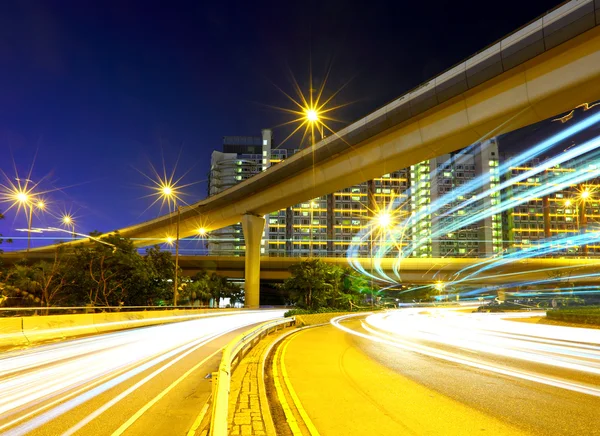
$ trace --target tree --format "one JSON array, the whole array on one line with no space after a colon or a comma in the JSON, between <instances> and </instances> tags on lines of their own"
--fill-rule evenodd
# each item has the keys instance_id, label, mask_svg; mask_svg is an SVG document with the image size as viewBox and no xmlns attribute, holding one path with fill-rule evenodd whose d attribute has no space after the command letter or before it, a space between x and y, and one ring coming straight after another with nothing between
<instances>
[{"instance_id":1,"label":"tree","mask_svg":"<svg viewBox=\"0 0 600 436\"><path fill-rule=\"evenodd\" d=\"M3 237L2 239L2 234L0 234L0 243L1 245L4 241ZM3 220L4 218L4 216L0 210L0 220ZM7 239L6 242L11 243L12 241L12 239ZM0 248L0 254L4 253L3 252L2 248L1 250ZM0 267L2 266L0 261Z\"/></svg>"},{"instance_id":2,"label":"tree","mask_svg":"<svg viewBox=\"0 0 600 436\"><path fill-rule=\"evenodd\" d=\"M351 303L358 304L364 300L365 278L352 270L334 265L327 264L319 259L312 259L295 264L290 267L291 277L285 280L281 287L287 294L290 300L300 307L315 310L322 307L341 308L351 308Z\"/></svg>"},{"instance_id":3,"label":"tree","mask_svg":"<svg viewBox=\"0 0 600 436\"><path fill-rule=\"evenodd\" d=\"M0 212L0 220L4 219L4 217L1 211ZM2 234L0 234L0 243L1 245L3 241L2 237ZM0 254L4 252L1 249L0 248Z\"/></svg>"},{"instance_id":4,"label":"tree","mask_svg":"<svg viewBox=\"0 0 600 436\"><path fill-rule=\"evenodd\" d=\"M143 261L133 245L132 241L127 238L123 238L117 233L104 236L100 241L92 240L92 245L88 247L79 246L75 248L74 256L70 256L70 266L67 273L69 286L77 299L90 306L113 306L124 305L129 295L138 294L145 284L146 273L142 268Z\"/></svg>"},{"instance_id":5,"label":"tree","mask_svg":"<svg viewBox=\"0 0 600 436\"><path fill-rule=\"evenodd\" d=\"M200 271L194 275L191 279L191 283L189 286L189 291L191 295L191 299L192 303L197 300L199 300L201 306L207 305L210 300L212 296L210 276L204 271Z\"/></svg>"},{"instance_id":6,"label":"tree","mask_svg":"<svg viewBox=\"0 0 600 436\"><path fill-rule=\"evenodd\" d=\"M227 282L226 294L225 297L230 299L231 307L238 303L245 304L245 295L243 290L235 283Z\"/></svg>"},{"instance_id":7,"label":"tree","mask_svg":"<svg viewBox=\"0 0 600 436\"><path fill-rule=\"evenodd\" d=\"M9 270L7 274L6 281L10 287L9 289L22 298L24 303L27 305L34 303L38 303L42 300L35 294L38 294L41 288L40 284L37 280L34 268L26 264L14 264Z\"/></svg>"},{"instance_id":8,"label":"tree","mask_svg":"<svg viewBox=\"0 0 600 436\"><path fill-rule=\"evenodd\" d=\"M48 307L54 306L56 302L64 297L63 292L67 284L64 272L65 264L57 249L53 263L44 262L40 262L33 267L33 276L39 286L41 305Z\"/></svg>"}]
</instances>

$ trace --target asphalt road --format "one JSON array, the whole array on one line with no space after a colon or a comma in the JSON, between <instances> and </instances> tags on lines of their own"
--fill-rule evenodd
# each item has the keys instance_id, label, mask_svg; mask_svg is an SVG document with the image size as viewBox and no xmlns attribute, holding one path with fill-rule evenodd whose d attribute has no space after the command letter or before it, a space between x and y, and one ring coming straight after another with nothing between
<instances>
[{"instance_id":1,"label":"asphalt road","mask_svg":"<svg viewBox=\"0 0 600 436\"><path fill-rule=\"evenodd\" d=\"M186 435L210 396L212 385L206 376L217 369L220 359L220 351L229 341L252 325L283 316L283 311L264 311L231 314L178 323L136 329L94 336L0 354L0 434L7 435L135 435Z\"/></svg>"},{"instance_id":2,"label":"asphalt road","mask_svg":"<svg viewBox=\"0 0 600 436\"><path fill-rule=\"evenodd\" d=\"M321 435L377 435L468 435L472 434L515 435L600 435L600 330L550 326L502 320L497 314L468 314L447 310L425 310L419 309L348 318L334 325L306 330L290 337L283 357L289 379L303 408Z\"/></svg>"}]
</instances>

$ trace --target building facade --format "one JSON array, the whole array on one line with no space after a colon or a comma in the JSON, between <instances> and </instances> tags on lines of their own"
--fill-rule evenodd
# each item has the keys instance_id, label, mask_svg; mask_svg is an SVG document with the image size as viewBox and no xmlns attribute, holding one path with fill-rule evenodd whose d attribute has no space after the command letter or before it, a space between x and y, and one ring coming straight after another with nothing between
<instances>
[{"instance_id":1,"label":"building facade","mask_svg":"<svg viewBox=\"0 0 600 436\"><path fill-rule=\"evenodd\" d=\"M441 156L323 196L272 213L267 216L261 251L266 256L329 257L345 257L350 246L355 245L354 253L362 257L369 257L373 241L363 236L374 215L388 209L393 202L396 219L406 224L388 255L396 257L400 248L409 250L406 254L417 257L483 257L502 251L502 214L496 214L464 226L452 232L442 233L442 229L461 220L477 209L495 207L500 200L499 196L485 197L468 207L448 213L464 199L465 195L453 196L462 186L471 182L478 182L478 192L485 191L499 182L498 169L499 156L497 140L493 139L453 154ZM214 151L211 158L211 170L209 180L209 194L214 195L288 158L299 150L274 147L271 130L262 130L262 137L223 137L223 151ZM214 231L208 241L209 254L243 256L245 246L241 225L236 225Z\"/></svg>"},{"instance_id":2,"label":"building facade","mask_svg":"<svg viewBox=\"0 0 600 436\"><path fill-rule=\"evenodd\" d=\"M600 215L600 202L598 196L600 192L600 179L591 178L586 182L569 186L546 196L531 198L508 210L503 213L504 247L508 252L535 247L543 241L549 241L561 239L552 250L551 256L573 256L600 255L600 247L599 243L582 245L564 244L565 237L579 235L589 232L597 232ZM516 199L526 196L526 191L532 188L556 183L556 179L568 173L597 171L597 164L593 162L570 161L559 166L555 166L528 178L510 184L503 194L506 200ZM543 159L536 158L520 166L510 166L503 179L508 181L527 172L543 163ZM508 154L504 159L509 159Z\"/></svg>"}]
</instances>

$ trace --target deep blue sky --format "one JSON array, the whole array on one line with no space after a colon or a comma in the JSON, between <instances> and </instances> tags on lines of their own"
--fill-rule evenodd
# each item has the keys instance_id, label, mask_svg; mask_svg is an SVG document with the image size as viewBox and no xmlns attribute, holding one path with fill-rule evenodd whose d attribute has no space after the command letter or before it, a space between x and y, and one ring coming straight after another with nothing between
<instances>
[{"instance_id":1,"label":"deep blue sky","mask_svg":"<svg viewBox=\"0 0 600 436\"><path fill-rule=\"evenodd\" d=\"M555 6L558 1L516 0L489 3L478 1L291 1L155 2L150 0L130 1L40 1L0 2L0 169L14 178L13 159L20 174L25 173L37 151L32 180L47 176L45 186L66 187L53 195L55 211L72 211L77 218L78 229L85 233L95 229L108 231L159 215L158 206L143 213L151 202L141 184L147 184L135 168L150 173L149 162L161 166L161 150L169 170L182 150L178 173L192 169L184 180L190 182L206 179L212 150L220 148L222 135L258 135L261 128L276 126L290 117L265 106L292 107L272 83L293 94L289 71L307 91L310 60L317 87L331 61L333 66L325 92L332 92L351 81L335 101L352 104L335 115L349 123L463 59ZM5 236L16 234L13 228L25 225L10 210L0 229ZM192 202L205 197L206 183L195 184L186 200ZM285 128L275 129L276 140L287 136ZM56 226L56 219L47 216L44 224Z\"/></svg>"}]
</instances>

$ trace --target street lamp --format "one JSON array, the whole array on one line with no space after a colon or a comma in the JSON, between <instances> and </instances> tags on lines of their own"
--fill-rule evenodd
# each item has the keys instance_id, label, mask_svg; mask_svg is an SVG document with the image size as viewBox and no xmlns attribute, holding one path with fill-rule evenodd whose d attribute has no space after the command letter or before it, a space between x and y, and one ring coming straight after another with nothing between
<instances>
[{"instance_id":1,"label":"street lamp","mask_svg":"<svg viewBox=\"0 0 600 436\"><path fill-rule=\"evenodd\" d=\"M316 128L319 133L321 137L320 140L324 139L324 133L323 124L320 117L320 114L317 108L309 108L311 107L305 109L305 120L312 129ZM314 145L314 129L312 134L313 142L313 147Z\"/></svg>"},{"instance_id":2,"label":"street lamp","mask_svg":"<svg viewBox=\"0 0 600 436\"><path fill-rule=\"evenodd\" d=\"M374 236L375 230L378 230L379 239L394 223L392 215L388 211L383 210L373 217L371 226L372 226L370 233L370 247L371 261L370 259L371 267L371 306L375 305L374 304Z\"/></svg>"},{"instance_id":3,"label":"street lamp","mask_svg":"<svg viewBox=\"0 0 600 436\"><path fill-rule=\"evenodd\" d=\"M306 119L311 122L317 122L319 121L319 117L318 112L314 109L309 109L307 110L306 111Z\"/></svg>"},{"instance_id":4,"label":"street lamp","mask_svg":"<svg viewBox=\"0 0 600 436\"><path fill-rule=\"evenodd\" d=\"M32 222L34 207L42 211L45 210L46 205L44 201L41 199L34 200L34 196L29 191L19 190L14 195L14 201L18 203L26 212L28 223L28 233L27 252L29 252L31 245L31 236Z\"/></svg>"},{"instance_id":5,"label":"street lamp","mask_svg":"<svg viewBox=\"0 0 600 436\"><path fill-rule=\"evenodd\" d=\"M165 183L160 188L161 197L170 203L176 208L177 212L175 247L175 261L174 284L174 289L173 306L177 306L178 294L178 272L179 252L180 230L180 207L177 203L178 196L173 186L169 183ZM167 241L172 244L173 238L172 237L168 237Z\"/></svg>"},{"instance_id":6,"label":"street lamp","mask_svg":"<svg viewBox=\"0 0 600 436\"><path fill-rule=\"evenodd\" d=\"M73 217L68 214L64 214L62 218L62 224L64 225L72 228L72 236L74 240L75 238L75 223Z\"/></svg>"},{"instance_id":7,"label":"street lamp","mask_svg":"<svg viewBox=\"0 0 600 436\"><path fill-rule=\"evenodd\" d=\"M580 191L579 196L580 201L579 210L579 228L580 234L583 234L587 225L586 204L591 195L590 191L587 189L583 189L585 190ZM583 243L583 255L586 256L588 255L588 245Z\"/></svg>"},{"instance_id":8,"label":"street lamp","mask_svg":"<svg viewBox=\"0 0 600 436\"><path fill-rule=\"evenodd\" d=\"M441 298L441 294L445 289L445 283L441 281L437 281L434 285L434 288L437 290Z\"/></svg>"},{"instance_id":9,"label":"street lamp","mask_svg":"<svg viewBox=\"0 0 600 436\"><path fill-rule=\"evenodd\" d=\"M26 214L27 216L27 207L29 206L28 227L28 234L27 253L30 249L31 233L32 222L33 206L30 194L24 191L19 191L14 195L15 199L18 204L24 208Z\"/></svg>"}]
</instances>

